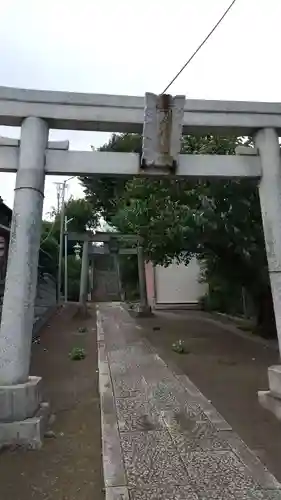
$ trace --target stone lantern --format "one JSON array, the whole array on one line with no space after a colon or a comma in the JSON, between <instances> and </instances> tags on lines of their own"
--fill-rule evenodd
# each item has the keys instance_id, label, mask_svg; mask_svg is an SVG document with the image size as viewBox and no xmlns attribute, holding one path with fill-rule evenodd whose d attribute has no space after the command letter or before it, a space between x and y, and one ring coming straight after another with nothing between
<instances>
[{"instance_id":1,"label":"stone lantern","mask_svg":"<svg viewBox=\"0 0 281 500\"><path fill-rule=\"evenodd\" d=\"M82 259L81 258L80 256L81 252L81 246L78 241L77 243L76 241L76 243L73 247L75 255L75 259L78 260Z\"/></svg>"}]
</instances>

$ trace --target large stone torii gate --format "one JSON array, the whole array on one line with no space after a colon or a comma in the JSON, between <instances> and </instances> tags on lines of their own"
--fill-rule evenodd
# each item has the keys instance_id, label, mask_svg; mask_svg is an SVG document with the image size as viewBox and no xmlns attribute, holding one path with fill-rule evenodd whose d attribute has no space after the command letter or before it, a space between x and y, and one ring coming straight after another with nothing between
<instances>
[{"instance_id":1,"label":"large stone torii gate","mask_svg":"<svg viewBox=\"0 0 281 500\"><path fill-rule=\"evenodd\" d=\"M279 345L281 352L281 162L279 140L281 133L281 104L275 103L234 102L195 100L187 100L182 96L175 97L146 94L145 99L138 97L25 90L0 87L0 125L21 126L21 141L2 139L0 146L0 171L17 172L5 292L2 315L0 342L0 444L24 443L34 447L41 445L41 436L48 405L43 403L40 388L41 378L29 376L30 355L42 213L45 174L78 175L148 175L230 178L248 177L258 180L263 223ZM48 132L50 128L118 132L143 133L143 153L142 160L134 153L87 152L66 151L66 144L48 143ZM256 149L240 148L237 156L195 155L179 155L181 133L218 133L254 136ZM281 416L281 365L269 368L269 391L258 394L262 404Z\"/></svg>"}]
</instances>

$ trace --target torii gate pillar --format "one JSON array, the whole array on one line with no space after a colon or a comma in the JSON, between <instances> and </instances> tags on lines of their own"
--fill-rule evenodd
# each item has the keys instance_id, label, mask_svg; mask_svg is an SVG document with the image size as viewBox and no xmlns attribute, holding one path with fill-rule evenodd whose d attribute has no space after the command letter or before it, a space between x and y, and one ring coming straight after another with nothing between
<instances>
[{"instance_id":1,"label":"torii gate pillar","mask_svg":"<svg viewBox=\"0 0 281 500\"><path fill-rule=\"evenodd\" d=\"M255 137L255 143L261 160L262 170L262 175L259 186L259 192L263 224L268 265L274 308L276 325L279 347L279 353L281 353L281 165L280 146L277 131L273 127L259 130ZM281 365L270 366L268 370L269 386L269 391L259 391L258 395L260 403L266 408L270 410L281 420Z\"/></svg>"},{"instance_id":2,"label":"torii gate pillar","mask_svg":"<svg viewBox=\"0 0 281 500\"><path fill-rule=\"evenodd\" d=\"M48 126L44 120L34 117L28 117L22 122L20 148L11 231L5 292L2 315L0 342L0 445L10 444L14 442L18 444L27 444L32 447L37 447L41 445L41 430L44 419L43 415L48 409L48 405L41 402L41 377L29 377L30 356L34 315L34 303L37 281L38 258L40 243L42 212L44 195L45 161L45 152L48 140Z\"/></svg>"},{"instance_id":3,"label":"torii gate pillar","mask_svg":"<svg viewBox=\"0 0 281 500\"><path fill-rule=\"evenodd\" d=\"M88 290L89 268L89 254L88 256L89 249L89 245L88 241L84 241L83 246L80 281L80 287L79 302L80 314L85 317L87 316L87 301Z\"/></svg>"}]
</instances>

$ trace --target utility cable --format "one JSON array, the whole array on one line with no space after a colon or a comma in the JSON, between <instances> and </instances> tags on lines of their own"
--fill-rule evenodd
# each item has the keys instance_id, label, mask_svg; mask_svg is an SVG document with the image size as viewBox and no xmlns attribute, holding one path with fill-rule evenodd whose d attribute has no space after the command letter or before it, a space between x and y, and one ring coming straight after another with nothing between
<instances>
[{"instance_id":1,"label":"utility cable","mask_svg":"<svg viewBox=\"0 0 281 500\"><path fill-rule=\"evenodd\" d=\"M193 59L200 50L211 36L223 20L234 5L236 1L237 0L233 0L229 6L215 25L205 38L198 47L193 53L186 63L185 63L179 71L167 86L161 94L165 94L170 87L184 70Z\"/></svg>"}]
</instances>

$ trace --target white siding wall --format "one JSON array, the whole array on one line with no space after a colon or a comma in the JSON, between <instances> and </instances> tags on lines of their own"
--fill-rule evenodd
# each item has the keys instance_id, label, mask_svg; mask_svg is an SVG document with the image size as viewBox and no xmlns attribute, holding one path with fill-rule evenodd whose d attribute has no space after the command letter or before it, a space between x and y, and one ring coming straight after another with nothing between
<instances>
[{"instance_id":1,"label":"white siding wall","mask_svg":"<svg viewBox=\"0 0 281 500\"><path fill-rule=\"evenodd\" d=\"M188 304L197 303L199 299L206 291L206 285L198 282L200 273L200 269L196 258L192 258L188 266L181 264L172 263L169 267L156 266L155 271L156 299L158 304Z\"/></svg>"}]
</instances>

